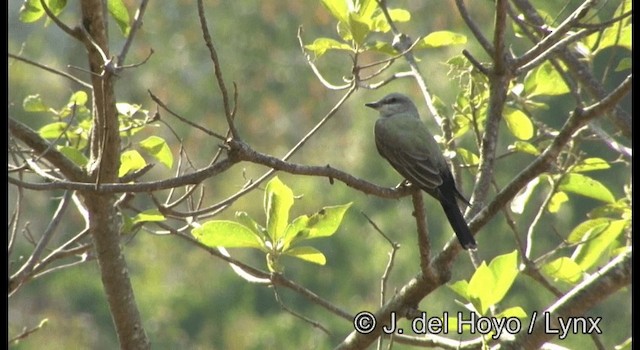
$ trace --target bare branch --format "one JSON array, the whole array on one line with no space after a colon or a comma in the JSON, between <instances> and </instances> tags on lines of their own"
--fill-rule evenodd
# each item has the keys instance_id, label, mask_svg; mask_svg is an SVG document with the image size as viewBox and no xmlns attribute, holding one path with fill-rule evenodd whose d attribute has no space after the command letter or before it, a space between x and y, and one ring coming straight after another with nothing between
<instances>
[{"instance_id":1,"label":"bare branch","mask_svg":"<svg viewBox=\"0 0 640 350\"><path fill-rule=\"evenodd\" d=\"M59 75L68 79L88 89L92 89L91 85L72 75L54 68L48 66L14 54L8 53L8 56L15 59L45 70L54 74Z\"/></svg>"},{"instance_id":2,"label":"bare branch","mask_svg":"<svg viewBox=\"0 0 640 350\"><path fill-rule=\"evenodd\" d=\"M136 12L129 34L125 43L118 57L118 64L122 66L124 63L129 50L132 43L139 29L142 25L142 21L149 0L141 0L140 6Z\"/></svg>"},{"instance_id":3,"label":"bare branch","mask_svg":"<svg viewBox=\"0 0 640 350\"><path fill-rule=\"evenodd\" d=\"M228 126L233 138L240 140L240 137L233 121L234 117L232 110L230 106L228 92L223 78L220 64L216 49L213 44L209 31L202 0L197 0L198 9L198 13L200 21L202 33L207 47L209 49L210 57L213 63L215 76L223 101L224 108ZM235 110L234 106L233 110Z\"/></svg>"}]
</instances>

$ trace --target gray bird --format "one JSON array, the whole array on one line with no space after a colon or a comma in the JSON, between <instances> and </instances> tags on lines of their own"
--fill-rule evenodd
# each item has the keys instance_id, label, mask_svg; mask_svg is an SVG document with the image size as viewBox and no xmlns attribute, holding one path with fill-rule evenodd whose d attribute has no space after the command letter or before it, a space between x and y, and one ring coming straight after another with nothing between
<instances>
[{"instance_id":1,"label":"gray bird","mask_svg":"<svg viewBox=\"0 0 640 350\"><path fill-rule=\"evenodd\" d=\"M375 124L375 140L378 151L404 178L439 201L460 243L464 249L476 249L476 243L458 206L456 199L460 199L468 205L470 204L458 190L449 167L434 138L420 118L418 110L414 104L407 96L397 93L393 93L376 102L368 103L364 105L379 111L380 117Z\"/></svg>"}]
</instances>

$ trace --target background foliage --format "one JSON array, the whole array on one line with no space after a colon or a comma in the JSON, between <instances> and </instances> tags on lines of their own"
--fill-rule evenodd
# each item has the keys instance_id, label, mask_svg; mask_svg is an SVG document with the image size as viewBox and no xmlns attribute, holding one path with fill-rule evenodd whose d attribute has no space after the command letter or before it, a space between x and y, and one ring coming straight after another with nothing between
<instances>
[{"instance_id":1,"label":"background foliage","mask_svg":"<svg viewBox=\"0 0 640 350\"><path fill-rule=\"evenodd\" d=\"M353 329L350 323L332 315L293 292L280 288L278 293L285 306L320 323L331 332L330 337L282 309L269 286L248 283L231 271L228 264L175 237L153 235L143 230L123 241L137 300L148 335L155 349L194 348L241 349L290 348L327 348L339 342ZM226 80L237 83L239 98L236 124L246 143L258 151L280 157L330 110L343 93L326 90L312 73L295 36L300 25L305 45L320 37L338 39L335 19L321 2L279 1L217 1L206 2L206 12ZM289 218L313 213L323 206L352 203L335 235L310 243L327 257L325 267L284 256L285 276L351 312L377 309L380 297L379 284L391 248L360 213L364 213L400 246L388 283L391 293L420 271L412 203L408 198L386 199L351 190L338 181L332 185L326 178L277 174L293 191L296 200ZM203 42L194 1L175 1L150 4L128 60L141 63L153 48L153 56L141 66L125 71L117 80L117 101L137 105L153 114L157 108L147 89L188 119L222 134L227 130L208 52ZM62 348L113 349L118 345L95 263L90 262L36 279L9 299L9 336L47 320L47 325L13 347L17 349ZM298 164L329 165L379 185L393 187L401 179L375 151L372 132L376 115L362 105L395 90L412 96L432 131L440 128L428 114L414 81L401 78L375 91L359 89L324 127L290 160ZM418 63L445 116L462 115L464 79L449 75L451 59L465 48L483 62L490 61L461 19L453 1L440 2L392 1L391 6L406 9L412 19L397 25L414 38L445 29L468 37L466 43L416 51ZM495 183L506 184L534 158L525 152L509 154L509 146L529 139L518 125L534 119L533 130L559 129L576 103L568 93L555 93L524 77L516 81L530 94L510 111L528 106L527 116L504 116L508 125L501 128L497 153L506 156L496 161ZM49 22L24 23L19 20L19 2L9 2L9 52L87 79L86 73L72 67L86 67L85 50ZM9 59L9 115L36 129L51 123L51 112L28 112L23 103L28 96L38 95L43 104L61 111L79 87L70 81ZM534 257L555 248L565 236L603 205L602 198L586 197L569 188L556 212L544 212L538 224ZM604 186L606 201L630 198L630 160L594 138L579 140L580 154L604 160L609 167L584 173ZM138 131L137 141L156 135L166 139L175 158L179 153L174 131L196 165L205 167L222 142L161 114L170 128L158 123ZM609 349L631 337L630 288L623 289L589 311L589 315L603 317L601 341ZM226 173L206 181L205 207L238 191L250 179L258 178L267 168L243 161ZM630 42L594 52L589 64L609 92L629 74L623 59L630 56ZM498 215L477 234L480 258L488 262L515 249L513 234L502 216ZM519 275L500 305L505 309L518 305L528 313L545 307L557 299L548 292L531 292L540 289L533 280ZM56 208L61 191L50 193L32 191L25 210L31 234L43 231ZM433 315L466 310L457 300L465 300L445 286L430 294L419 306ZM336 82L350 75L351 60L343 52L331 50L314 61L327 79ZM438 251L452 236L437 202L428 197L425 202L433 251ZM244 211L258 221L263 220L263 185L217 215L215 219L236 220L235 211ZM543 183L533 190L523 213L513 216L517 230L525 234L546 199L548 187ZM470 12L488 36L492 28L493 2L475 1L467 3ZM537 1L534 6L560 20L581 3L576 2ZM453 264L451 282L470 279L475 269L464 253ZM264 253L246 249L231 249L232 256L251 265L265 268ZM9 262L11 271L33 247L22 235ZM592 347L590 336L580 335L553 342L569 348ZM84 223L72 210L65 217L60 232L77 232ZM531 44L508 29L508 49L521 54ZM599 20L611 19L620 1L604 2L596 8ZM474 177L474 167L462 169L461 192L471 194ZM476 138L461 132L456 146L477 154ZM75 23L79 17L73 3L59 15L66 23ZM124 41L116 22L109 23L113 47ZM146 176L150 179L165 178L169 171L158 164ZM139 208L153 208L147 196L137 196L132 203ZM384 58L383 54L366 51L363 62ZM372 33L373 39L391 42L390 33ZM619 236L609 251L625 246L625 235ZM10 213L16 196L16 187L9 186ZM630 97L625 97L619 105L630 113ZM130 16L137 5L132 1L124 1ZM408 69L400 59L393 68L394 72ZM609 261L594 259L587 268L594 268ZM572 284L558 281L559 290L568 291ZM616 128L604 123L605 132L618 135ZM158 160L141 152L148 163ZM473 163L473 156L469 155L460 162Z\"/></svg>"}]
</instances>

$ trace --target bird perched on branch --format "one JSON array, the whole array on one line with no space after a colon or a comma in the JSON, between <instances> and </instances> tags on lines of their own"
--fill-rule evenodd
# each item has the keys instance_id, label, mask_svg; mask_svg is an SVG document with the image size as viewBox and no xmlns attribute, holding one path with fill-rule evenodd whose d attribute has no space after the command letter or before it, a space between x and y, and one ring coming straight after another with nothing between
<instances>
[{"instance_id":1,"label":"bird perched on branch","mask_svg":"<svg viewBox=\"0 0 640 350\"><path fill-rule=\"evenodd\" d=\"M374 131L376 144L378 151L393 167L399 173L413 185L418 187L439 201L460 243L464 249L475 249L477 245L457 204L457 198L469 205L469 203L457 189L452 173L433 136L421 120L417 109L413 102L405 95L397 93L392 93L376 102L368 103L364 105L380 112L380 117L376 122Z\"/></svg>"}]
</instances>

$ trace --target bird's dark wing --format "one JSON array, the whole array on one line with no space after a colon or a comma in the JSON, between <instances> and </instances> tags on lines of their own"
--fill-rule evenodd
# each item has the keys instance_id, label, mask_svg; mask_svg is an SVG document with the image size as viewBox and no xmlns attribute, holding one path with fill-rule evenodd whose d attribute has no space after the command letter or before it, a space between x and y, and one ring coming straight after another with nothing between
<instances>
[{"instance_id":1,"label":"bird's dark wing","mask_svg":"<svg viewBox=\"0 0 640 350\"><path fill-rule=\"evenodd\" d=\"M442 170L442 163L446 168L446 164L441 154L432 152L425 147L420 147L425 143L417 142L412 142L412 140L405 137L398 137L397 133L391 133L381 124L377 124L375 131L375 140L378 151L393 167L397 171L408 180L420 188L434 196L437 196L434 192L443 182L441 174ZM432 135L422 135L426 138L429 137L433 139ZM434 151L439 152L437 148Z\"/></svg>"}]
</instances>

